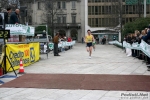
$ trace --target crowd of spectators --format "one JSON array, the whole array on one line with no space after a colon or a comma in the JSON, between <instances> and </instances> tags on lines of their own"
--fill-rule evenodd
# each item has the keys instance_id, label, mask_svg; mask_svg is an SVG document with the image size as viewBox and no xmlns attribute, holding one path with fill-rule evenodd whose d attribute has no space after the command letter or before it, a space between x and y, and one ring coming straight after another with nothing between
<instances>
[{"instance_id":1,"label":"crowd of spectators","mask_svg":"<svg viewBox=\"0 0 150 100\"><path fill-rule=\"evenodd\" d=\"M131 44L133 43L137 43L140 44L141 42L141 40L143 40L148 44L150 45L150 25L149 27L144 29L140 31L138 30L134 30L136 31L132 34L127 34L129 35L125 36L124 41L125 41ZM141 51L140 50L136 50L132 49L132 50L128 48L126 48L126 52L127 56L130 56L135 57L141 60L144 60L146 62L148 69L149 72L150 70L150 65L149 67L150 63L150 58L145 54Z\"/></svg>"}]
</instances>

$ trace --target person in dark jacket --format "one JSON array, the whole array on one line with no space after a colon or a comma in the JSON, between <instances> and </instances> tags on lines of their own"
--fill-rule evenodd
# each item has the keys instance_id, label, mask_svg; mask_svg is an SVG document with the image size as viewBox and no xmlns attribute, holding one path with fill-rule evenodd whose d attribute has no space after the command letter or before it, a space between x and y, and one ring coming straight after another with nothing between
<instances>
[{"instance_id":1,"label":"person in dark jacket","mask_svg":"<svg viewBox=\"0 0 150 100\"><path fill-rule=\"evenodd\" d=\"M58 49L59 37L59 33L58 31L54 37L53 41L54 45L54 56L60 56L58 53Z\"/></svg>"},{"instance_id":2,"label":"person in dark jacket","mask_svg":"<svg viewBox=\"0 0 150 100\"><path fill-rule=\"evenodd\" d=\"M19 15L20 11L19 9L16 9L14 13L13 11L10 17L9 24L19 24L20 23L19 19Z\"/></svg>"},{"instance_id":3,"label":"person in dark jacket","mask_svg":"<svg viewBox=\"0 0 150 100\"><path fill-rule=\"evenodd\" d=\"M149 44L150 44L149 42L150 38L150 27L149 25L147 35L141 37L143 40Z\"/></svg>"},{"instance_id":4,"label":"person in dark jacket","mask_svg":"<svg viewBox=\"0 0 150 100\"><path fill-rule=\"evenodd\" d=\"M1 11L5 14L4 15L5 24L8 24L8 19L9 15L12 11L13 10L9 7L10 8L4 9Z\"/></svg>"},{"instance_id":5,"label":"person in dark jacket","mask_svg":"<svg viewBox=\"0 0 150 100\"><path fill-rule=\"evenodd\" d=\"M0 16L0 23L2 26L2 24L6 25L4 24L8 24L8 17L10 12L11 14L12 9L11 8L7 8L7 9L8 10L4 9L0 12L4 13L4 23L3 22L2 16ZM0 27L1 30L2 28L2 27L1 25Z\"/></svg>"}]
</instances>

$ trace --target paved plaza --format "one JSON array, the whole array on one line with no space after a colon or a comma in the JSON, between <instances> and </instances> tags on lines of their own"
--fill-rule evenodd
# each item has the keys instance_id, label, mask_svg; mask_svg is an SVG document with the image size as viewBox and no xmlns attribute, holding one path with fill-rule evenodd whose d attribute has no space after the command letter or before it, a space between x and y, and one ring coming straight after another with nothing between
<instances>
[{"instance_id":1,"label":"paved plaza","mask_svg":"<svg viewBox=\"0 0 150 100\"><path fill-rule=\"evenodd\" d=\"M127 75L150 75L150 73L147 69L146 65L143 61L136 58L131 57L127 57L124 51L121 49L115 46L111 45L96 45L96 50L92 52L94 53L92 55L92 59L88 59L88 52L86 52L85 44L76 43L73 49L63 52L60 53L61 56L58 57L53 55L51 51L49 54L48 60L46 56L47 55L41 55L41 60L27 67L23 67L26 73L32 73L53 74L108 74ZM0 100L150 100L150 92L144 91L115 91L95 90L75 90L53 89L45 89L25 88L0 88ZM123 94L134 94L136 93L148 93L148 98L142 98L142 97L134 99L133 98L129 98L129 96L124 97ZM1 80L5 82L7 82L12 80L15 78L2 78ZM14 75L13 71L12 73L7 73L13 75Z\"/></svg>"}]
</instances>

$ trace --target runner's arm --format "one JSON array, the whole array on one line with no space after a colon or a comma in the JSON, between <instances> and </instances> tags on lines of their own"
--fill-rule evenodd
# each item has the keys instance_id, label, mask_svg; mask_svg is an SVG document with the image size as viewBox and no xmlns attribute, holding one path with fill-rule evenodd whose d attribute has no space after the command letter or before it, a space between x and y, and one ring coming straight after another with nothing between
<instances>
[{"instance_id":1,"label":"runner's arm","mask_svg":"<svg viewBox=\"0 0 150 100\"><path fill-rule=\"evenodd\" d=\"M95 39L93 35L92 36L92 41L95 41Z\"/></svg>"}]
</instances>

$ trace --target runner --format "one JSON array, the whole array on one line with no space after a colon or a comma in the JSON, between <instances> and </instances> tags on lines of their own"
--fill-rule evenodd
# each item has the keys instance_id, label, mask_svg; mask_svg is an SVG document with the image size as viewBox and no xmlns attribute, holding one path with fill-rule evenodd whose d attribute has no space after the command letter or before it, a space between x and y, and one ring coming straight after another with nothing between
<instances>
[{"instance_id":1,"label":"runner","mask_svg":"<svg viewBox=\"0 0 150 100\"><path fill-rule=\"evenodd\" d=\"M94 39L93 35L92 35L90 30L87 30L88 35L85 36L84 40L87 45L86 48L87 46L87 52L89 52L89 59L91 59L92 49L92 45L93 47L92 42L96 39Z\"/></svg>"}]
</instances>

